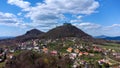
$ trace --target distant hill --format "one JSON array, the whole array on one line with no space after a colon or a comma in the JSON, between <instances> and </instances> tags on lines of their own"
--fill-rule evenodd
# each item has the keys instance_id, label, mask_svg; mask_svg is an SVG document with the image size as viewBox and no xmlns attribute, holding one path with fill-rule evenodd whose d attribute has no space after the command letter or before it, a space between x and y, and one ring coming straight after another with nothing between
<instances>
[{"instance_id":1,"label":"distant hill","mask_svg":"<svg viewBox=\"0 0 120 68\"><path fill-rule=\"evenodd\" d=\"M1 35L0 40L4 39L15 38L12 36L2 36Z\"/></svg>"},{"instance_id":2,"label":"distant hill","mask_svg":"<svg viewBox=\"0 0 120 68\"><path fill-rule=\"evenodd\" d=\"M94 38L103 38L110 37L105 35L101 35L99 36L94 36Z\"/></svg>"},{"instance_id":3,"label":"distant hill","mask_svg":"<svg viewBox=\"0 0 120 68\"><path fill-rule=\"evenodd\" d=\"M106 37L102 39L111 40L115 40L120 41L120 36L116 36L118 37Z\"/></svg>"},{"instance_id":4,"label":"distant hill","mask_svg":"<svg viewBox=\"0 0 120 68\"><path fill-rule=\"evenodd\" d=\"M57 27L52 29L46 33L44 34L44 38L48 38L53 39L58 38L71 37L75 37L83 39L93 39L92 36L89 35L81 30L74 26L69 23L64 23L64 25L60 26Z\"/></svg>"},{"instance_id":5,"label":"distant hill","mask_svg":"<svg viewBox=\"0 0 120 68\"><path fill-rule=\"evenodd\" d=\"M102 35L100 36L96 36L95 38L103 39L108 40L113 40L120 41L120 36L113 37Z\"/></svg>"}]
</instances>

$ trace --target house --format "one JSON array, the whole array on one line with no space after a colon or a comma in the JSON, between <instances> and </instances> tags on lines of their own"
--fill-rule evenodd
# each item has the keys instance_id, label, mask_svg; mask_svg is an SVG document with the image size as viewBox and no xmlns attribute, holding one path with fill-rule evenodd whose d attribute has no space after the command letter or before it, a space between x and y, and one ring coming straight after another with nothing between
<instances>
[{"instance_id":1,"label":"house","mask_svg":"<svg viewBox=\"0 0 120 68\"><path fill-rule=\"evenodd\" d=\"M37 46L34 47L35 50L39 50L39 47Z\"/></svg>"},{"instance_id":2,"label":"house","mask_svg":"<svg viewBox=\"0 0 120 68\"><path fill-rule=\"evenodd\" d=\"M14 55L13 53L9 53L5 56L7 56L7 58L12 59Z\"/></svg>"},{"instance_id":3,"label":"house","mask_svg":"<svg viewBox=\"0 0 120 68\"><path fill-rule=\"evenodd\" d=\"M96 47L92 50L100 52L103 50L100 48Z\"/></svg>"},{"instance_id":4,"label":"house","mask_svg":"<svg viewBox=\"0 0 120 68\"><path fill-rule=\"evenodd\" d=\"M48 48L44 48L41 50L45 53L48 53Z\"/></svg>"},{"instance_id":5,"label":"house","mask_svg":"<svg viewBox=\"0 0 120 68\"><path fill-rule=\"evenodd\" d=\"M77 54L76 53L72 53L69 55L70 59L74 59L73 60L77 57Z\"/></svg>"},{"instance_id":6,"label":"house","mask_svg":"<svg viewBox=\"0 0 120 68\"><path fill-rule=\"evenodd\" d=\"M13 53L16 51L13 49L8 50Z\"/></svg>"},{"instance_id":7,"label":"house","mask_svg":"<svg viewBox=\"0 0 120 68\"><path fill-rule=\"evenodd\" d=\"M9 51L8 48L5 48L4 51L6 53Z\"/></svg>"},{"instance_id":8,"label":"house","mask_svg":"<svg viewBox=\"0 0 120 68\"><path fill-rule=\"evenodd\" d=\"M83 54L83 52L79 52L78 56L82 56Z\"/></svg>"},{"instance_id":9,"label":"house","mask_svg":"<svg viewBox=\"0 0 120 68\"><path fill-rule=\"evenodd\" d=\"M36 46L38 45L36 41L33 41L33 45Z\"/></svg>"},{"instance_id":10,"label":"house","mask_svg":"<svg viewBox=\"0 0 120 68\"><path fill-rule=\"evenodd\" d=\"M74 51L75 53L79 53L80 50L79 49L75 49Z\"/></svg>"},{"instance_id":11,"label":"house","mask_svg":"<svg viewBox=\"0 0 120 68\"><path fill-rule=\"evenodd\" d=\"M57 55L59 53L55 50L54 50L50 52L52 55Z\"/></svg>"},{"instance_id":12,"label":"house","mask_svg":"<svg viewBox=\"0 0 120 68\"><path fill-rule=\"evenodd\" d=\"M23 50L27 49L25 47L21 47L22 51Z\"/></svg>"},{"instance_id":13,"label":"house","mask_svg":"<svg viewBox=\"0 0 120 68\"><path fill-rule=\"evenodd\" d=\"M120 59L120 56L116 56L117 59Z\"/></svg>"},{"instance_id":14,"label":"house","mask_svg":"<svg viewBox=\"0 0 120 68\"><path fill-rule=\"evenodd\" d=\"M89 53L88 52L84 52L84 55L88 55Z\"/></svg>"},{"instance_id":15,"label":"house","mask_svg":"<svg viewBox=\"0 0 120 68\"><path fill-rule=\"evenodd\" d=\"M120 56L120 53L113 53L113 56Z\"/></svg>"},{"instance_id":16,"label":"house","mask_svg":"<svg viewBox=\"0 0 120 68\"><path fill-rule=\"evenodd\" d=\"M2 62L4 60L0 58L0 62Z\"/></svg>"},{"instance_id":17,"label":"house","mask_svg":"<svg viewBox=\"0 0 120 68\"><path fill-rule=\"evenodd\" d=\"M114 50L112 50L112 52L117 52Z\"/></svg>"},{"instance_id":18,"label":"house","mask_svg":"<svg viewBox=\"0 0 120 68\"><path fill-rule=\"evenodd\" d=\"M80 46L81 49L83 49L83 46Z\"/></svg>"},{"instance_id":19,"label":"house","mask_svg":"<svg viewBox=\"0 0 120 68\"><path fill-rule=\"evenodd\" d=\"M92 58L93 57L96 55L91 53L89 54Z\"/></svg>"},{"instance_id":20,"label":"house","mask_svg":"<svg viewBox=\"0 0 120 68\"><path fill-rule=\"evenodd\" d=\"M27 50L32 50L34 48L30 47L27 47Z\"/></svg>"},{"instance_id":21,"label":"house","mask_svg":"<svg viewBox=\"0 0 120 68\"><path fill-rule=\"evenodd\" d=\"M2 54L1 52L0 57L4 55Z\"/></svg>"},{"instance_id":22,"label":"house","mask_svg":"<svg viewBox=\"0 0 120 68\"><path fill-rule=\"evenodd\" d=\"M74 48L69 47L67 50L67 52L70 52L71 53L73 49Z\"/></svg>"},{"instance_id":23,"label":"house","mask_svg":"<svg viewBox=\"0 0 120 68\"><path fill-rule=\"evenodd\" d=\"M120 59L120 53L114 53L112 55L116 57L114 58Z\"/></svg>"}]
</instances>

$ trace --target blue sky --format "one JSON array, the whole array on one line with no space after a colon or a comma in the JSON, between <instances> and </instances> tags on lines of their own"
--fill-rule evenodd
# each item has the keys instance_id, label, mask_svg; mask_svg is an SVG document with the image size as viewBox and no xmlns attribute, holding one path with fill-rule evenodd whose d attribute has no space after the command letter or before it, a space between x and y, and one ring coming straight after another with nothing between
<instances>
[{"instance_id":1,"label":"blue sky","mask_svg":"<svg viewBox=\"0 0 120 68\"><path fill-rule=\"evenodd\" d=\"M36 28L40 30L45 32L57 26L59 26L63 24L66 21L70 23L84 31L89 34L93 36L103 35L112 36L120 36L120 10L119 5L120 7L120 1L118 0L0 0L0 36L16 36L24 34L27 31L31 29Z\"/></svg>"}]
</instances>

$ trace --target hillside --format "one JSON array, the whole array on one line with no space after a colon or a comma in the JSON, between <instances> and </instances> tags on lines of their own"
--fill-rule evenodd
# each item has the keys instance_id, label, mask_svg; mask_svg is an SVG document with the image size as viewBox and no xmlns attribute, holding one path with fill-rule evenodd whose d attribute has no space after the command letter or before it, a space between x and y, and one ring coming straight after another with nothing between
<instances>
[{"instance_id":1,"label":"hillside","mask_svg":"<svg viewBox=\"0 0 120 68\"><path fill-rule=\"evenodd\" d=\"M68 23L65 23L64 25L54 28L47 32L44 36L46 38L54 39L57 38L72 37L75 37L83 39L93 39L92 36L89 35L84 32L76 27Z\"/></svg>"},{"instance_id":2,"label":"hillside","mask_svg":"<svg viewBox=\"0 0 120 68\"><path fill-rule=\"evenodd\" d=\"M33 30L28 31L24 34L23 35L12 38L1 40L0 41L0 47L4 46L5 45L13 46L17 44L18 43L24 42L29 40L39 38L37 37L41 35L45 33L41 31L36 29L31 29Z\"/></svg>"},{"instance_id":3,"label":"hillside","mask_svg":"<svg viewBox=\"0 0 120 68\"><path fill-rule=\"evenodd\" d=\"M55 40L53 39L66 38L70 37L77 38L78 38L86 42L91 42L98 43L99 44L104 43L107 41L105 40L99 39L95 39L91 36L84 32L80 29L68 23L64 23L62 26L58 26L58 27L52 29L45 33L41 31L36 29L31 29L33 30L28 31L23 35L15 37L16 38L1 40L0 43L1 47L3 45L17 45L15 44L27 41L34 39L51 39Z\"/></svg>"},{"instance_id":4,"label":"hillside","mask_svg":"<svg viewBox=\"0 0 120 68\"><path fill-rule=\"evenodd\" d=\"M37 29L33 29L31 30L26 32L24 35L18 36L15 38L13 39L19 42L22 41L20 42L25 41L38 38L38 36L43 34L45 33Z\"/></svg>"}]
</instances>

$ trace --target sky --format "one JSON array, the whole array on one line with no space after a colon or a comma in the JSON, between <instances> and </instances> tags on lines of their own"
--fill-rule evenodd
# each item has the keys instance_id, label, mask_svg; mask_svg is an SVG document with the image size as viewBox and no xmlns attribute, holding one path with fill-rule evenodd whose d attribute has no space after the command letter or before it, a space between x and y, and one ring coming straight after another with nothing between
<instances>
[{"instance_id":1,"label":"sky","mask_svg":"<svg viewBox=\"0 0 120 68\"><path fill-rule=\"evenodd\" d=\"M70 23L75 26L87 33L93 36L105 35L110 36L120 36L120 7L119 9L120 4L120 0L0 0L0 36L18 36L23 34L27 31L35 28L45 32L49 31L51 29L61 25L66 22Z\"/></svg>"}]
</instances>

